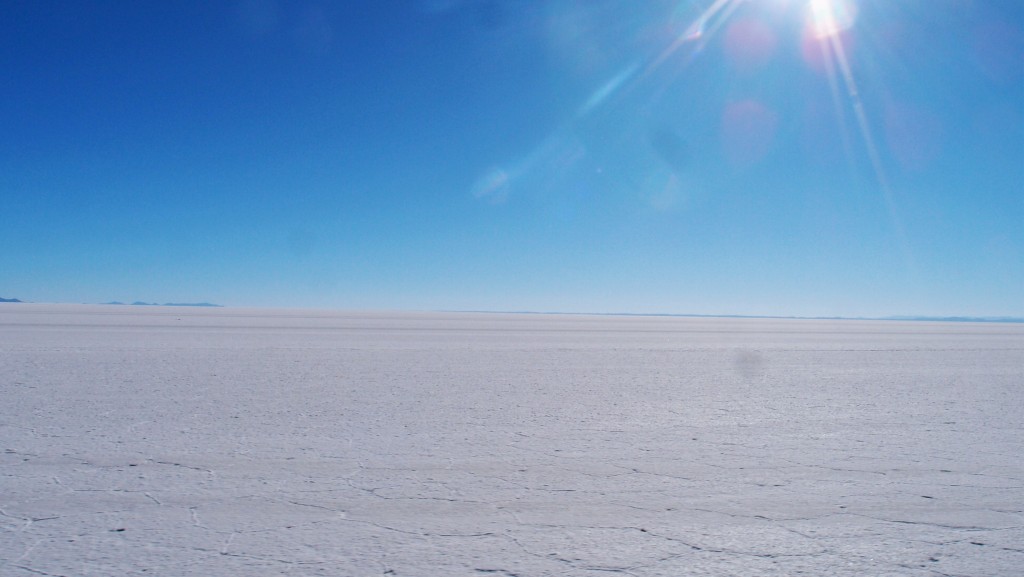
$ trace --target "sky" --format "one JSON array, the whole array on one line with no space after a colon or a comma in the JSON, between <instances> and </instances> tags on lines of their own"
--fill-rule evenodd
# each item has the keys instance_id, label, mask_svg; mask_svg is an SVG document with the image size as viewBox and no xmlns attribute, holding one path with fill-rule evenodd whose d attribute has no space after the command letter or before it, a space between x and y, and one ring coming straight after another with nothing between
<instances>
[{"instance_id":1,"label":"sky","mask_svg":"<svg viewBox=\"0 0 1024 577\"><path fill-rule=\"evenodd\" d=\"M38 302L214 302L226 306L841 316L923 315L1024 316L1024 3L1014 0L403 0L72 1L4 0L0 13L0 296Z\"/></svg>"}]
</instances>

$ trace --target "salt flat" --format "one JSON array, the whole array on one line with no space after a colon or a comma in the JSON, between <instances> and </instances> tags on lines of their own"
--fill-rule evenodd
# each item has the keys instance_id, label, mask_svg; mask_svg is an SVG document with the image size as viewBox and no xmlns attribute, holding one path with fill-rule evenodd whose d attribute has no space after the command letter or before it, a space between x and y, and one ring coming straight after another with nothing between
<instances>
[{"instance_id":1,"label":"salt flat","mask_svg":"<svg viewBox=\"0 0 1024 577\"><path fill-rule=\"evenodd\" d=\"M1024 325L1001 324L358 312L7 304L0 309L0 576L80 575L597 576L675 577L690 575L1011 576L1024 568Z\"/></svg>"}]
</instances>

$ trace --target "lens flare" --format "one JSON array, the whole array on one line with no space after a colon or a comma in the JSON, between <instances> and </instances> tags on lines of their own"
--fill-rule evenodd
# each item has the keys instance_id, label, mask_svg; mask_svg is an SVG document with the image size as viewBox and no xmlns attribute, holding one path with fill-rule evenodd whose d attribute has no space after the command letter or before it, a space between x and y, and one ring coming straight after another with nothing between
<instances>
[{"instance_id":1,"label":"lens flare","mask_svg":"<svg viewBox=\"0 0 1024 577\"><path fill-rule=\"evenodd\" d=\"M833 37L852 27L856 20L857 14L857 6L848 0L810 0L807 9L807 26L812 36L818 39L824 39Z\"/></svg>"}]
</instances>

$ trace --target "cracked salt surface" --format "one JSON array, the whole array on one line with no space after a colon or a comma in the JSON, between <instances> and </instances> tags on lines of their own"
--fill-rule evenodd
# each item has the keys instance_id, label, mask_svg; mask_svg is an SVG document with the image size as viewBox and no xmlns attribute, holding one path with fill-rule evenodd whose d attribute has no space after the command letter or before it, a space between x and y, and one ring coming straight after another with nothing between
<instances>
[{"instance_id":1,"label":"cracked salt surface","mask_svg":"<svg viewBox=\"0 0 1024 577\"><path fill-rule=\"evenodd\" d=\"M1024 329L1022 325L459 314L371 313L0 304L0 576L156 575L512 576L630 576L741 575L1007 576L1021 574L1024 558Z\"/></svg>"}]
</instances>

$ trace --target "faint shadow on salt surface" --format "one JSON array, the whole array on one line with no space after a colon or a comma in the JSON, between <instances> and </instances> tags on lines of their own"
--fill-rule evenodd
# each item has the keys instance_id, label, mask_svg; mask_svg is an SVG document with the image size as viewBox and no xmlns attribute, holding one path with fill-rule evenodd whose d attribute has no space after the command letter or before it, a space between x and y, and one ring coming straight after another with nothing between
<instances>
[{"instance_id":1,"label":"faint shadow on salt surface","mask_svg":"<svg viewBox=\"0 0 1024 577\"><path fill-rule=\"evenodd\" d=\"M764 373L765 361L763 355L757 351L746 349L740 349L735 352L733 359L733 366L737 373L746 380L751 380L761 377Z\"/></svg>"}]
</instances>

